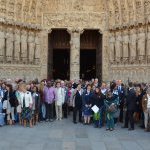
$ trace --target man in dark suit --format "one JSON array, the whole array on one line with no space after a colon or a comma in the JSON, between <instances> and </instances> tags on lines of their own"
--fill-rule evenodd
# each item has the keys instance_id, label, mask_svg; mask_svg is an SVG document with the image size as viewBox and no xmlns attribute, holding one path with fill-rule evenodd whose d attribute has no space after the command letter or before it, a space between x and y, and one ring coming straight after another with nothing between
<instances>
[{"instance_id":1,"label":"man in dark suit","mask_svg":"<svg viewBox=\"0 0 150 150\"><path fill-rule=\"evenodd\" d=\"M128 128L128 122L130 122L130 126L129 130L132 131L130 130L134 130L134 120L133 116L136 106L136 93L133 87L133 85L131 81L129 84L129 88L128 93L126 99L126 104L127 110L125 118L125 123L124 128Z\"/></svg>"},{"instance_id":2,"label":"man in dark suit","mask_svg":"<svg viewBox=\"0 0 150 150\"><path fill-rule=\"evenodd\" d=\"M123 122L123 112L124 104L125 94L125 90L122 84L122 81L120 80L118 80L117 84L118 96L119 94L120 107L119 106L120 110L119 121L122 122Z\"/></svg>"}]
</instances>

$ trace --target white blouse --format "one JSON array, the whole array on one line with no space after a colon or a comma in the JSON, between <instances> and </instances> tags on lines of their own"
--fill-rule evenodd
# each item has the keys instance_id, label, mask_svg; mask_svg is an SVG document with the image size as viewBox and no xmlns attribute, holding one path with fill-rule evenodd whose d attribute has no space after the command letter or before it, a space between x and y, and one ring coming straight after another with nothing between
<instances>
[{"instance_id":1,"label":"white blouse","mask_svg":"<svg viewBox=\"0 0 150 150\"><path fill-rule=\"evenodd\" d=\"M21 99L21 105L23 108L23 100L25 97L25 107L28 107L33 104L32 95L31 97L31 92L27 91L24 93L23 92L20 94L21 98L20 101Z\"/></svg>"}]
</instances>

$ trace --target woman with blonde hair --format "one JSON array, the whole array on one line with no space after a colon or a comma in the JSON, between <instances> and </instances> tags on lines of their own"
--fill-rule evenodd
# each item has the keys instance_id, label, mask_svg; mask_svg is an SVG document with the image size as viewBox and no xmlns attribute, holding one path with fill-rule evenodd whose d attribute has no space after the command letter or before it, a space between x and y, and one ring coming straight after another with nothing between
<instances>
[{"instance_id":1,"label":"woman with blonde hair","mask_svg":"<svg viewBox=\"0 0 150 150\"><path fill-rule=\"evenodd\" d=\"M30 125L31 128L32 126L32 119L31 121L32 117L32 106L33 102L31 94L31 92L27 91L26 87L26 83L25 85L24 83L20 85L21 91L22 89L21 98L21 105L22 109L21 118L22 118L24 127L26 127L27 123L28 121Z\"/></svg>"}]
</instances>

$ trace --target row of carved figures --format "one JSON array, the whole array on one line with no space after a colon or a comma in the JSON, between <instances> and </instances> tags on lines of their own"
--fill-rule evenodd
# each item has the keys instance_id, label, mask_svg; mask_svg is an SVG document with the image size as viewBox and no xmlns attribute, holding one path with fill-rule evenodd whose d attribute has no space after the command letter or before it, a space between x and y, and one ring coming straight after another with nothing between
<instances>
[{"instance_id":1,"label":"row of carved figures","mask_svg":"<svg viewBox=\"0 0 150 150\"><path fill-rule=\"evenodd\" d=\"M142 26L129 29L113 31L110 32L109 40L110 58L110 62L115 64L124 63L131 63L129 64L136 63L150 63L150 25L148 26Z\"/></svg>"},{"instance_id":2,"label":"row of carved figures","mask_svg":"<svg viewBox=\"0 0 150 150\"><path fill-rule=\"evenodd\" d=\"M39 33L38 31L35 31L24 29L11 26L0 25L0 62L3 63L17 63L32 64L37 64L39 63L40 55L40 51L41 47Z\"/></svg>"}]
</instances>

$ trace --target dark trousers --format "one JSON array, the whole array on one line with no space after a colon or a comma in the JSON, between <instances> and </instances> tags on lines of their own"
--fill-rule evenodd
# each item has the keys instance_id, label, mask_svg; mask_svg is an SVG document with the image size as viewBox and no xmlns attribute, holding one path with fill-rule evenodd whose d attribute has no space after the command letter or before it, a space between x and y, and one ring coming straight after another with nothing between
<instances>
[{"instance_id":1,"label":"dark trousers","mask_svg":"<svg viewBox=\"0 0 150 150\"><path fill-rule=\"evenodd\" d=\"M125 127L128 127L128 123L130 122L130 126L133 130L134 128L134 116L133 118L134 111L127 110L125 118Z\"/></svg>"},{"instance_id":2,"label":"dark trousers","mask_svg":"<svg viewBox=\"0 0 150 150\"><path fill-rule=\"evenodd\" d=\"M63 114L64 118L67 118L68 114L68 104L65 102L62 107L63 109Z\"/></svg>"},{"instance_id":3,"label":"dark trousers","mask_svg":"<svg viewBox=\"0 0 150 150\"><path fill-rule=\"evenodd\" d=\"M119 121L122 122L123 122L123 111L124 103L122 101L120 104L120 110Z\"/></svg>"},{"instance_id":4,"label":"dark trousers","mask_svg":"<svg viewBox=\"0 0 150 150\"><path fill-rule=\"evenodd\" d=\"M54 103L51 104L45 103L46 109L46 119L53 119L54 117L53 111L54 107Z\"/></svg>"},{"instance_id":5,"label":"dark trousers","mask_svg":"<svg viewBox=\"0 0 150 150\"><path fill-rule=\"evenodd\" d=\"M82 112L81 108L74 107L73 110L73 121L76 122L77 111L78 113L79 111L79 122L83 121L82 120Z\"/></svg>"}]
</instances>

